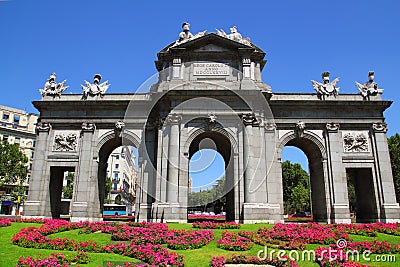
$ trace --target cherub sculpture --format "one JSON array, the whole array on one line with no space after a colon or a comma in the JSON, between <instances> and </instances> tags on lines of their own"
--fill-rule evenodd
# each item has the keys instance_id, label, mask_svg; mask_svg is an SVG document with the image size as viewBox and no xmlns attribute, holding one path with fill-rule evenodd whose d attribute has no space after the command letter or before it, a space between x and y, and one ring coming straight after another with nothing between
<instances>
[{"instance_id":1,"label":"cherub sculpture","mask_svg":"<svg viewBox=\"0 0 400 267\"><path fill-rule=\"evenodd\" d=\"M182 31L179 35L179 39L177 40L173 46L175 46L183 43L187 41L201 37L205 35L206 31L200 32L196 34L192 34L190 31L190 25L188 22L184 22L182 25Z\"/></svg>"},{"instance_id":2,"label":"cherub sculpture","mask_svg":"<svg viewBox=\"0 0 400 267\"><path fill-rule=\"evenodd\" d=\"M243 44L251 46L250 45L250 39L248 38L243 38L241 34L237 31L237 26L234 26L230 28L231 33L229 34L225 33L225 31L221 29L221 30L216 29L217 34L221 36Z\"/></svg>"},{"instance_id":3,"label":"cherub sculpture","mask_svg":"<svg viewBox=\"0 0 400 267\"><path fill-rule=\"evenodd\" d=\"M81 85L83 92L83 99L87 99L88 96L93 96L100 95L100 97L103 97L110 85L108 82L108 80L100 84L101 78L102 78L100 74L95 74L93 84L90 83L85 80L84 82L86 85L87 86Z\"/></svg>"},{"instance_id":4,"label":"cherub sculpture","mask_svg":"<svg viewBox=\"0 0 400 267\"><path fill-rule=\"evenodd\" d=\"M330 73L328 72L323 72L322 75L323 83L320 83L316 81L312 80L311 80L315 90L316 90L317 94L321 96L321 95L325 95L329 96L332 95L337 96L340 88L338 87L336 87L336 85L339 81L339 78L334 79L331 83L329 77Z\"/></svg>"},{"instance_id":5,"label":"cherub sculpture","mask_svg":"<svg viewBox=\"0 0 400 267\"><path fill-rule=\"evenodd\" d=\"M374 71L369 71L368 74L368 78L369 80L362 85L361 83L355 82L358 89L359 89L360 93L364 98L368 98L368 96L373 95L375 95L379 93L378 85L375 81L374 83Z\"/></svg>"},{"instance_id":6,"label":"cherub sculpture","mask_svg":"<svg viewBox=\"0 0 400 267\"><path fill-rule=\"evenodd\" d=\"M61 95L69 86L64 86L66 82L66 80L60 83L58 83L55 81L56 77L56 73L53 72L50 76L48 80L46 82L43 89L39 89L39 91L43 97L46 96L53 96L53 98L56 96L60 97Z\"/></svg>"}]
</instances>

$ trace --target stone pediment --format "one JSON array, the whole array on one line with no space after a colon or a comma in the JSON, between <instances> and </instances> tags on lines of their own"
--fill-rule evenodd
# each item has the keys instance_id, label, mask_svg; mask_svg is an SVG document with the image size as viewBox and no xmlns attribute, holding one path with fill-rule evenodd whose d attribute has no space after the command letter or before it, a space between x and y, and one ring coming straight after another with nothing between
<instances>
[{"instance_id":1,"label":"stone pediment","mask_svg":"<svg viewBox=\"0 0 400 267\"><path fill-rule=\"evenodd\" d=\"M208 33L203 36L190 39L181 43L174 42L164 48L157 55L159 59L155 62L158 71L160 71L167 66L171 66L172 62L204 61L208 61L210 59L217 60L221 60L224 62L234 62L230 65L235 65L238 69L243 57L253 62L260 62L260 68L262 69L266 61L264 60L265 52L255 45L251 43L249 44L245 44L219 35L215 33Z\"/></svg>"},{"instance_id":2,"label":"stone pediment","mask_svg":"<svg viewBox=\"0 0 400 267\"><path fill-rule=\"evenodd\" d=\"M261 49L253 44L248 45L220 36L215 33L208 33L203 36L189 40L180 44L172 43L160 51L159 54L169 53L173 51L181 51L183 50L196 52L197 51L214 51L219 52L234 51L238 51L238 49L243 49L262 54L264 57L265 53Z\"/></svg>"},{"instance_id":3,"label":"stone pediment","mask_svg":"<svg viewBox=\"0 0 400 267\"><path fill-rule=\"evenodd\" d=\"M210 44L205 46L204 46L194 50L194 52L226 52L231 51L223 47L212 44Z\"/></svg>"}]
</instances>

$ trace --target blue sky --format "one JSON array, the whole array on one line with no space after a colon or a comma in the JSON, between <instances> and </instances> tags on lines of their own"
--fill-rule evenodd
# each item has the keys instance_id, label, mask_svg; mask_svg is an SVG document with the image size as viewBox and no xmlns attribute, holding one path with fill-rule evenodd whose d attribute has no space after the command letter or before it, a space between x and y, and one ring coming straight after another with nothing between
<instances>
[{"instance_id":1,"label":"blue sky","mask_svg":"<svg viewBox=\"0 0 400 267\"><path fill-rule=\"evenodd\" d=\"M30 112L36 112L30 101L41 99L38 89L42 87L51 72L56 72L58 81L65 79L70 87L66 92L81 93L80 85L85 79L90 81L95 73L101 73L104 79L111 83L109 93L133 92L147 79L155 73L154 61L157 52L177 38L183 21L189 21L193 33L205 30L213 33L217 27L229 31L230 26L237 25L239 32L265 51L268 62L263 71L263 80L272 86L273 92L314 92L310 79L319 80L322 71L331 71L331 78L340 77L340 93L358 93L353 81L365 82L368 70L375 70L376 82L385 90L382 98L395 101L385 114L389 128L388 136L400 131L399 101L400 41L400 1L389 1L195 1L130 1L126 0L110 1L97 0L93 1L32 1L12 0L0 2L0 75L1 91L0 104L24 109Z\"/></svg>"}]
</instances>

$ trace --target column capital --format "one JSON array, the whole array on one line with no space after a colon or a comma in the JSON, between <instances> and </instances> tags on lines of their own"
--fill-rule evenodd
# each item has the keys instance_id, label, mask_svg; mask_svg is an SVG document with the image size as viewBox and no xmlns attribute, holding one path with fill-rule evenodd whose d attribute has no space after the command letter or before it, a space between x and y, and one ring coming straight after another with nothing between
<instances>
[{"instance_id":1,"label":"column capital","mask_svg":"<svg viewBox=\"0 0 400 267\"><path fill-rule=\"evenodd\" d=\"M340 125L339 123L329 122L331 123L326 123L326 130L329 132L338 132L339 128L340 130Z\"/></svg>"},{"instance_id":2,"label":"column capital","mask_svg":"<svg viewBox=\"0 0 400 267\"><path fill-rule=\"evenodd\" d=\"M177 56L176 55L173 59L173 65L176 66L180 66L181 64L181 58Z\"/></svg>"},{"instance_id":3,"label":"column capital","mask_svg":"<svg viewBox=\"0 0 400 267\"><path fill-rule=\"evenodd\" d=\"M373 131L376 132L386 133L388 130L387 124L384 122L379 122L375 123L371 123L373 124L371 126Z\"/></svg>"},{"instance_id":4,"label":"column capital","mask_svg":"<svg viewBox=\"0 0 400 267\"><path fill-rule=\"evenodd\" d=\"M83 132L94 132L95 128L96 128L94 123L90 122L83 122L81 126Z\"/></svg>"},{"instance_id":5,"label":"column capital","mask_svg":"<svg viewBox=\"0 0 400 267\"><path fill-rule=\"evenodd\" d=\"M36 126L36 127L37 132L48 132L50 131L52 127L50 123L46 122L38 122Z\"/></svg>"},{"instance_id":6,"label":"column capital","mask_svg":"<svg viewBox=\"0 0 400 267\"><path fill-rule=\"evenodd\" d=\"M276 130L277 126L275 123L271 122L264 122L264 127L265 131L270 132L274 132Z\"/></svg>"},{"instance_id":7,"label":"column capital","mask_svg":"<svg viewBox=\"0 0 400 267\"><path fill-rule=\"evenodd\" d=\"M167 123L172 124L179 124L182 119L182 116L177 114L169 114L166 119Z\"/></svg>"},{"instance_id":8,"label":"column capital","mask_svg":"<svg viewBox=\"0 0 400 267\"><path fill-rule=\"evenodd\" d=\"M253 114L255 113L245 113L241 115L241 118L245 126L252 125L255 123L259 122L258 121L255 115Z\"/></svg>"}]
</instances>

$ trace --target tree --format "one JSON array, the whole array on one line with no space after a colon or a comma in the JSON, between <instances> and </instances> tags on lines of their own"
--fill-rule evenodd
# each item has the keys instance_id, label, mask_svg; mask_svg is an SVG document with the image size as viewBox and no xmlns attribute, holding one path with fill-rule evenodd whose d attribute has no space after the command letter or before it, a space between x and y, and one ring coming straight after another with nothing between
<instances>
[{"instance_id":1,"label":"tree","mask_svg":"<svg viewBox=\"0 0 400 267\"><path fill-rule=\"evenodd\" d=\"M293 202L297 201L294 199L292 194L294 189L301 184L305 190L300 187L296 188L296 194L303 193L307 195L302 196L302 199L308 199L308 205L304 205L310 208L310 196L309 198L310 190L309 174L302 168L300 164L296 163L292 163L288 160L282 163L283 192L284 206L287 213L294 211L296 204Z\"/></svg>"},{"instance_id":2,"label":"tree","mask_svg":"<svg viewBox=\"0 0 400 267\"><path fill-rule=\"evenodd\" d=\"M112 182L110 177L106 177L105 184L105 194L106 202L109 202L110 193L112 188Z\"/></svg>"},{"instance_id":3,"label":"tree","mask_svg":"<svg viewBox=\"0 0 400 267\"><path fill-rule=\"evenodd\" d=\"M10 194L11 196L11 200L14 201L18 201L18 197L20 197L20 202L24 202L26 200L26 196L25 191L26 191L26 187L21 184L18 185L14 187L13 188Z\"/></svg>"},{"instance_id":4,"label":"tree","mask_svg":"<svg viewBox=\"0 0 400 267\"><path fill-rule=\"evenodd\" d=\"M388 140L389 151L391 160L392 171L397 201L400 202L400 134L396 133L395 135L391 136Z\"/></svg>"},{"instance_id":5,"label":"tree","mask_svg":"<svg viewBox=\"0 0 400 267\"><path fill-rule=\"evenodd\" d=\"M347 180L348 196L349 200L350 212L356 212L357 205L357 201L355 191L354 179L351 173L347 173Z\"/></svg>"},{"instance_id":6,"label":"tree","mask_svg":"<svg viewBox=\"0 0 400 267\"><path fill-rule=\"evenodd\" d=\"M204 209L206 209L207 205L214 203L214 205L218 203L219 206L225 206L226 202L224 195L226 193L224 190L225 178L224 178L217 180L215 185L212 189L198 192L189 192L188 200L189 206L190 207L197 207L204 206Z\"/></svg>"},{"instance_id":7,"label":"tree","mask_svg":"<svg viewBox=\"0 0 400 267\"><path fill-rule=\"evenodd\" d=\"M67 178L68 176L68 180L70 181L68 185L63 188L63 195L64 199L72 199L73 192L74 174L73 172L69 172Z\"/></svg>"},{"instance_id":8,"label":"tree","mask_svg":"<svg viewBox=\"0 0 400 267\"><path fill-rule=\"evenodd\" d=\"M122 204L122 200L121 195L117 195L115 198L115 204L120 205Z\"/></svg>"},{"instance_id":9,"label":"tree","mask_svg":"<svg viewBox=\"0 0 400 267\"><path fill-rule=\"evenodd\" d=\"M306 210L306 211L310 210L310 194L309 189L305 188L305 186L301 183L298 184L298 185L293 188L291 195L291 204L298 210L302 211Z\"/></svg>"},{"instance_id":10,"label":"tree","mask_svg":"<svg viewBox=\"0 0 400 267\"><path fill-rule=\"evenodd\" d=\"M12 184L16 183L21 184L26 180L28 169L26 165L28 161L27 157L23 153L19 148L19 144L10 144L6 141L2 141L0 144L0 187L4 184Z\"/></svg>"}]
</instances>

